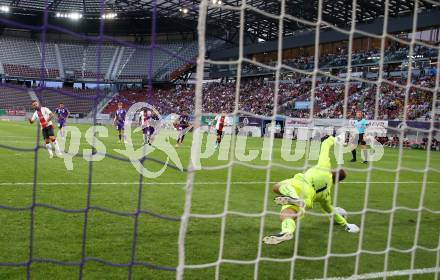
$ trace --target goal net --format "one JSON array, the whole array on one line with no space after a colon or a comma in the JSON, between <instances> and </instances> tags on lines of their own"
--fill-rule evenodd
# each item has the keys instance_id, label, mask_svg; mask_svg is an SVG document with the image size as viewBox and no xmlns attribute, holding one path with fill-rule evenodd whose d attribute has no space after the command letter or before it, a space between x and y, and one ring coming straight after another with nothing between
<instances>
[{"instance_id":1,"label":"goal net","mask_svg":"<svg viewBox=\"0 0 440 280\"><path fill-rule=\"evenodd\" d=\"M214 68L233 69L235 86L231 115L241 119L232 126L245 127L250 119L260 119L273 127L282 119L283 138L295 138L297 148L302 140L310 144L300 165L277 159L276 150L280 148L275 129L262 133L267 149L268 160L261 165L249 164L240 160L237 154L230 156L227 164L217 168L227 170L223 210L218 214L199 214L193 210L192 203L196 180L205 169L189 162L184 212L180 226L178 280L192 270L214 268L216 279L221 279L226 268L237 267L251 267L246 277L257 279L277 278L296 279L365 279L405 277L420 279L438 279L440 238L438 227L434 230L429 220L438 218L439 210L429 197L437 192L434 186L439 179L438 166L434 162L438 155L438 115L439 55L438 38L426 36L431 31L423 32L423 17L425 12L439 3L432 1L411 1L408 14L400 16L395 1L346 1L342 4L349 8L344 15L351 20L346 27L338 27L328 21L337 13L343 13L339 6L343 2L315 1L309 3L314 9L313 21L293 12L288 0L268 4L266 9L256 1L223 2L220 9L237 17L239 21L238 48L227 52L232 57L222 59L206 58L205 42L207 23L213 10L219 9L218 2L205 0L199 4L199 54L197 64L197 81L195 95L195 130L204 124L200 121L206 112L203 105L207 93L202 85L206 63ZM349 143L354 143L353 123L359 110L370 121L366 133L370 138L368 156L371 160L365 165L349 163L352 146L348 144L338 166L349 171L348 181L334 185L333 206L345 206L350 220L360 226L360 234L350 237L333 223L325 223L323 216L333 221L332 215L323 214L316 209L305 212L307 217L299 221L293 242L287 246L288 250L268 249L261 241L265 235L277 230L272 221L278 219L277 209L273 207L271 189L274 182L285 179L314 165L320 147L310 143L324 135L347 133ZM192 252L185 251L189 225L192 219L215 219L220 219L218 258L212 262L191 263L188 257ZM265 171L260 183L264 197L254 206L258 211L236 211L231 198L241 182L234 181L236 166L245 166L249 173ZM234 258L229 229L240 217L254 220L257 225L241 233L245 239L258 235L257 242L249 241L248 246L256 246L255 255L244 259ZM246 33L259 28L258 20L270 20L277 35L271 45L263 43L261 48L268 56L252 54L257 45L249 46ZM292 24L303 26L303 33L295 34L298 41L311 41L307 49L289 53L286 46L296 44L285 35ZM258 111L246 104L249 89L256 92L254 106L268 105ZM193 139L191 157L200 157L200 140L196 132ZM367 19L372 13L367 8L378 8L374 29ZM231 150L237 149L240 133L231 135ZM374 159L374 141L383 148L383 153ZM260 74L264 77L257 81L249 81L249 73ZM260 87L270 88L264 93L270 97L260 95ZM281 154L290 152L281 146Z\"/></svg>"},{"instance_id":2,"label":"goal net","mask_svg":"<svg viewBox=\"0 0 440 280\"><path fill-rule=\"evenodd\" d=\"M0 278L107 279L332 279L439 279L440 268L440 166L439 33L439 2L434 0L334 1L249 0L153 1L138 0L90 1L101 7L99 36L85 36L57 26L48 17L81 21L82 13L56 12L57 6L76 7L76 2L86 5L89 1L41 1L0 1L0 22L10 34L0 39L0 71L3 80L0 86L0 188L3 194L0 198ZM277 245L263 244L263 237L281 232L280 207L274 203L273 185L317 165L322 138L329 135L346 136L330 155L333 168L343 168L348 174L346 181L333 184L332 205L346 210L349 222L360 227L359 233L353 234L335 223L335 215L323 212L318 202L297 221L293 238ZM34 98L52 110L60 103L81 108L87 113L68 118L65 139L58 138L64 154L62 159L48 159L41 129L23 123L23 115L31 113L30 102ZM104 21L118 17L114 13L106 14L106 8L118 6L147 9L151 14L150 44L127 42L111 37ZM158 24L176 13L171 6L181 5L179 12L187 23L197 19L197 42L161 44L157 37ZM4 15L12 8L38 2L35 9L43 12L42 26L30 26ZM127 113L125 131L132 152L124 151L124 134L118 135L116 118L101 113L105 107L117 111L119 102L135 111ZM216 48L210 28L223 21L236 28L223 32L235 46ZM189 71L195 65L195 83L179 84L173 91L154 85L154 79L171 81ZM355 123L358 111L369 122L364 134L366 150L362 149ZM74 80L81 80L83 90L54 89ZM38 33L39 40L14 38L16 29L29 30L32 38ZM83 89L88 84L111 84L109 89ZM179 127L180 116L191 115L191 125ZM58 41L64 36L74 36L74 43ZM150 131L149 118L159 126ZM195 47L198 53L195 61L190 58ZM59 83L48 90L49 80ZM51 31L61 32L63 36L51 36ZM184 141L176 146L176 135ZM351 163L354 149L358 159ZM67 60L70 68L61 69ZM136 83L145 88L130 88Z\"/></svg>"}]
</instances>

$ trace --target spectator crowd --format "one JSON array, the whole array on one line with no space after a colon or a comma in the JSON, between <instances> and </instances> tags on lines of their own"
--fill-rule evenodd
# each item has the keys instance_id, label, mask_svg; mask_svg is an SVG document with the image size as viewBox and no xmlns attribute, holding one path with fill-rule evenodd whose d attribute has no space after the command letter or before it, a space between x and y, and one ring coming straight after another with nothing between
<instances>
[{"instance_id":1,"label":"spectator crowd","mask_svg":"<svg viewBox=\"0 0 440 280\"><path fill-rule=\"evenodd\" d=\"M275 102L277 106L276 114L292 117L308 118L310 113L310 107L313 103L314 118L344 118L344 107L347 106L346 117L353 117L356 110L362 110L369 119L375 117L386 120L401 120L405 111L407 120L423 119L427 120L431 118L432 98L436 79L430 75L412 81L412 86L408 88L402 85L403 81L399 79L390 80L381 84L378 89L375 82L368 83L352 82L346 88L345 83L318 83L314 88L314 94L312 94L311 82L296 83L292 82L280 82L277 91L277 100L275 101L275 82L261 79L249 79L241 81L238 93L236 83L208 83L203 86L202 103L204 113L217 113L223 111L232 112L236 109L258 115L267 116L273 115ZM193 86L187 85L167 89L159 88L150 91L146 89L127 89L122 91L112 100L103 113L111 113L115 110L117 102L123 102L127 106L140 101L147 102L155 106L163 114L186 112L190 114L194 112L195 96L195 90ZM297 102L309 104L308 108L297 108Z\"/></svg>"}]
</instances>

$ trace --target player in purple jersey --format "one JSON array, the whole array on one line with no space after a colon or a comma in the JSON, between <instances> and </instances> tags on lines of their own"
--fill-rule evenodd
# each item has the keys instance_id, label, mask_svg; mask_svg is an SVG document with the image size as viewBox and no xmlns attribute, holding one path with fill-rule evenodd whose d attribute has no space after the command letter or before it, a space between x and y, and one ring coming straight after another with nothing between
<instances>
[{"instance_id":1,"label":"player in purple jersey","mask_svg":"<svg viewBox=\"0 0 440 280\"><path fill-rule=\"evenodd\" d=\"M113 124L116 128L118 131L118 137L120 142L122 142L122 135L124 135L124 142L126 142L126 136L124 132L124 128L126 113L127 113L123 106L122 102L119 102L118 104L118 108L115 113L115 118L114 116Z\"/></svg>"},{"instance_id":2,"label":"player in purple jersey","mask_svg":"<svg viewBox=\"0 0 440 280\"><path fill-rule=\"evenodd\" d=\"M66 108L65 107L63 103L60 103L58 108L54 111L57 115L58 128L60 129L60 133L62 138L64 137L64 129L66 122L67 119L70 114L69 110Z\"/></svg>"},{"instance_id":3,"label":"player in purple jersey","mask_svg":"<svg viewBox=\"0 0 440 280\"><path fill-rule=\"evenodd\" d=\"M179 131L177 139L176 147L179 147L182 143L186 134L189 130L191 125L189 121L189 116L185 113L187 112L183 112L176 121L175 123L176 127L178 130Z\"/></svg>"}]
</instances>

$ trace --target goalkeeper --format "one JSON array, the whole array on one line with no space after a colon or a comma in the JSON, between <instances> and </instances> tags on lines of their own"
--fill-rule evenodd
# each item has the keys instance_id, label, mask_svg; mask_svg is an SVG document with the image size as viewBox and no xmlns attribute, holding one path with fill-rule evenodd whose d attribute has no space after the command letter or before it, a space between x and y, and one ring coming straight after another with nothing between
<instances>
[{"instance_id":1,"label":"goalkeeper","mask_svg":"<svg viewBox=\"0 0 440 280\"><path fill-rule=\"evenodd\" d=\"M335 137L331 136L322 141L318 164L309 169L304 173L298 173L292 179L288 179L275 184L273 187L273 191L281 196L275 197L274 202L282 206L280 217L282 222L281 231L279 234L270 235L263 238L263 243L268 244L277 244L284 241L292 239L296 226L296 218L300 218L304 215L305 209L312 209L314 202L319 202L323 210L327 213L333 213L333 209L331 199L331 191L334 183L344 180L346 176L346 172L342 169L333 172L331 168L330 151L336 141ZM335 212L334 221L348 232L355 233L359 232L359 227L354 224L349 224L344 217Z\"/></svg>"}]
</instances>

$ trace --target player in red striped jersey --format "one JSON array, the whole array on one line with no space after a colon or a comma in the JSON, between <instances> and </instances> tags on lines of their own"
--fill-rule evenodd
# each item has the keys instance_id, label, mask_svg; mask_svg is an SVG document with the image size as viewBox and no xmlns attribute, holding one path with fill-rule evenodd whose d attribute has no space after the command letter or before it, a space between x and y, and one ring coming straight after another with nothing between
<instances>
[{"instance_id":1,"label":"player in red striped jersey","mask_svg":"<svg viewBox=\"0 0 440 280\"><path fill-rule=\"evenodd\" d=\"M47 107L41 107L37 100L32 100L32 107L35 111L32 117L27 120L32 124L38 119L41 127L43 136L49 153L50 158L53 158L53 155L51 141L55 149L56 154L60 157L62 156L59 146L54 134L52 119L53 119L54 115Z\"/></svg>"},{"instance_id":2,"label":"player in red striped jersey","mask_svg":"<svg viewBox=\"0 0 440 280\"><path fill-rule=\"evenodd\" d=\"M214 121L216 122L216 129L217 135L216 144L216 148L218 148L221 142L223 135L224 128L226 124L226 112L222 110L221 114L216 116Z\"/></svg>"}]
</instances>

